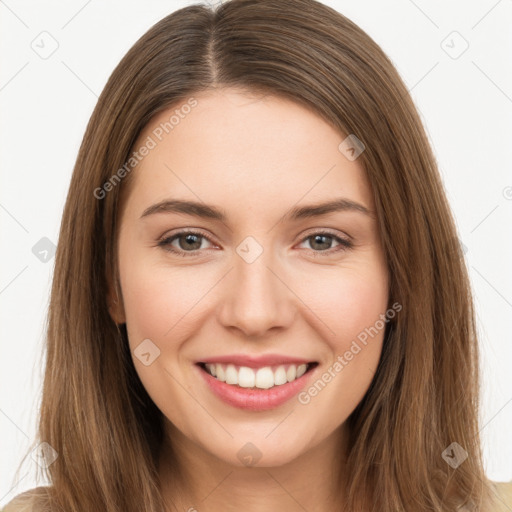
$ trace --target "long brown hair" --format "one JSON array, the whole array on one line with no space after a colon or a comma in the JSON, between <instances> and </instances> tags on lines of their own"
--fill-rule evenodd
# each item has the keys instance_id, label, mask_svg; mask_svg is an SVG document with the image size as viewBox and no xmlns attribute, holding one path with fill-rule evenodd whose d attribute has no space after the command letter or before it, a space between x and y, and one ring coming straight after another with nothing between
<instances>
[{"instance_id":1,"label":"long brown hair","mask_svg":"<svg viewBox=\"0 0 512 512\"><path fill-rule=\"evenodd\" d=\"M370 37L343 15L313 0L231 0L214 9L197 4L178 10L157 23L135 43L110 76L89 122L74 169L61 225L48 318L45 371L38 436L59 454L44 473L52 485L35 495L54 511L163 512L156 462L163 440L162 415L144 389L133 366L125 326L116 326L109 314L107 299L110 281L118 288L116 245L121 194L130 181L130 172L106 189L104 185L130 159L137 136L156 113L213 88L230 87L288 98L314 110L343 135L354 134L366 145L359 158L371 184L391 282L389 303L399 302L404 309L388 327L379 366L367 394L348 419L351 435L347 457L347 510L450 511L463 504L485 512L492 510L493 487L484 474L478 427L479 387L478 349L472 299L466 267L432 150L407 89L388 57ZM467 458L456 468L447 462L447 455L467 453Z\"/></svg>"}]
</instances>

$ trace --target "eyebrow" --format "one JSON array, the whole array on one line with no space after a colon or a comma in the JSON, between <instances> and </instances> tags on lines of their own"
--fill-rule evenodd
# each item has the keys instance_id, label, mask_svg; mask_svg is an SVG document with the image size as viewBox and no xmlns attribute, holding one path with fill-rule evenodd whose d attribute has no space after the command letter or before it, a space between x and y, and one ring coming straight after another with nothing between
<instances>
[{"instance_id":1,"label":"eyebrow","mask_svg":"<svg viewBox=\"0 0 512 512\"><path fill-rule=\"evenodd\" d=\"M205 203L186 200L172 199L174 200L164 200L145 209L140 218L142 219L148 216L160 213L181 213L193 216L217 220L222 222L226 221L227 217L226 213L222 210L214 206ZM284 215L283 220L288 221L298 220L320 216L335 212L346 211L352 211L361 213L374 218L373 212L363 205L354 201L344 198L339 198L331 201L293 208Z\"/></svg>"}]
</instances>

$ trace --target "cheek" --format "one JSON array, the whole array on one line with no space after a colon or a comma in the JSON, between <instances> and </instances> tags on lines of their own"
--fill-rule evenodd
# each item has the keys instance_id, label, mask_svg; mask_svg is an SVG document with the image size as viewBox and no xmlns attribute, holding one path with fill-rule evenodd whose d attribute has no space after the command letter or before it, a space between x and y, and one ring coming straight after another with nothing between
<instances>
[{"instance_id":1,"label":"cheek","mask_svg":"<svg viewBox=\"0 0 512 512\"><path fill-rule=\"evenodd\" d=\"M361 401L368 389L374 376L381 354L386 322L382 321L381 315L386 313L388 301L388 278L384 265L373 264L360 268L336 270L336 278L317 280L310 294L311 306L315 312L334 334L325 337L329 342L331 360L325 366L323 374L319 374L316 381L299 396L299 401L312 417L326 414L330 419L323 423L324 434L343 422Z\"/></svg>"},{"instance_id":2,"label":"cheek","mask_svg":"<svg viewBox=\"0 0 512 512\"><path fill-rule=\"evenodd\" d=\"M387 274L380 265L373 264L359 267L333 269L323 277L319 275L305 283L302 289L303 296L307 298L307 304L329 329L330 334L326 339L331 340L332 348L338 352L346 350L346 346L362 332L375 324L381 314L385 313L388 301L388 287Z\"/></svg>"},{"instance_id":3,"label":"cheek","mask_svg":"<svg viewBox=\"0 0 512 512\"><path fill-rule=\"evenodd\" d=\"M162 342L173 338L178 340L190 326L200 308L195 307L204 296L213 283L209 287L207 281L198 278L197 272L189 269L185 271L181 270L173 271L142 266L132 266L124 276L123 289L123 297L128 330L132 335L134 342L139 338L153 338Z\"/></svg>"},{"instance_id":4,"label":"cheek","mask_svg":"<svg viewBox=\"0 0 512 512\"><path fill-rule=\"evenodd\" d=\"M198 272L191 269L172 269L144 262L141 258L137 263L133 260L120 270L129 344L137 373L144 387L155 404L174 424L183 429L191 429L186 420L187 415L176 416L176 411L183 411L190 407L189 395L184 393L181 386L175 383L187 381L185 375L181 374L180 361L182 346L197 325L197 316L200 312L201 299L215 282L208 284L208 280L198 278ZM137 359L137 353L143 352L138 348L145 339L151 340L160 350L159 355L147 367ZM150 347L151 358L155 349Z\"/></svg>"}]
</instances>

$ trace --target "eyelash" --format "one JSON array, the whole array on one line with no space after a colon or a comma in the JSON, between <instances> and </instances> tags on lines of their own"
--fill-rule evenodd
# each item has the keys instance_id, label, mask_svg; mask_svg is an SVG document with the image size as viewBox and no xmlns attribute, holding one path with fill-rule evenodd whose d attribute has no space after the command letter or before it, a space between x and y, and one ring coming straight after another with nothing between
<instances>
[{"instance_id":1,"label":"eyelash","mask_svg":"<svg viewBox=\"0 0 512 512\"><path fill-rule=\"evenodd\" d=\"M207 240L211 243L215 243L208 237L199 231L186 230L177 233L169 237L166 237L160 240L157 245L167 251L181 257L195 256L201 250L187 251L179 250L171 246L172 241L186 235L194 235ZM328 231L320 231L311 234L302 239L300 243L319 235L323 236L327 236L339 243L338 247L333 249L329 249L321 251L310 249L315 256L328 256L341 251L345 251L350 249L354 246L350 241L340 237Z\"/></svg>"}]
</instances>

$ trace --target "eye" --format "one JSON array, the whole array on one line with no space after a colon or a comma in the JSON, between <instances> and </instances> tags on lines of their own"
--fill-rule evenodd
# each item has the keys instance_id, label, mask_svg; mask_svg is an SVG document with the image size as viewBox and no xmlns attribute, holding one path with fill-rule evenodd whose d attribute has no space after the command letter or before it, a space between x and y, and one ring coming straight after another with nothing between
<instances>
[{"instance_id":1,"label":"eye","mask_svg":"<svg viewBox=\"0 0 512 512\"><path fill-rule=\"evenodd\" d=\"M309 241L315 256L321 253L327 253L326 255L352 248L352 242L329 232L318 232L307 236L303 239L301 243ZM333 241L337 242L338 244L334 249L330 248Z\"/></svg>"},{"instance_id":2,"label":"eye","mask_svg":"<svg viewBox=\"0 0 512 512\"><path fill-rule=\"evenodd\" d=\"M204 249L202 242L207 241L213 244L211 240L201 232L188 230L179 232L169 237L162 238L157 244L165 250L179 256L195 256L202 249ZM322 256L327 255L352 248L352 243L348 240L329 232L316 232L302 239L301 244L307 241L311 240L310 246L313 254ZM333 248L328 247L332 245L334 240L338 245ZM177 246L173 244L177 241Z\"/></svg>"},{"instance_id":3,"label":"eye","mask_svg":"<svg viewBox=\"0 0 512 512\"><path fill-rule=\"evenodd\" d=\"M192 231L182 231L170 237L166 237L158 242L158 246L162 247L167 251L171 252L180 256L187 256L188 254L193 255L202 248L202 240L206 240L212 243L210 239L200 232ZM172 244L177 240L179 248Z\"/></svg>"}]
</instances>

